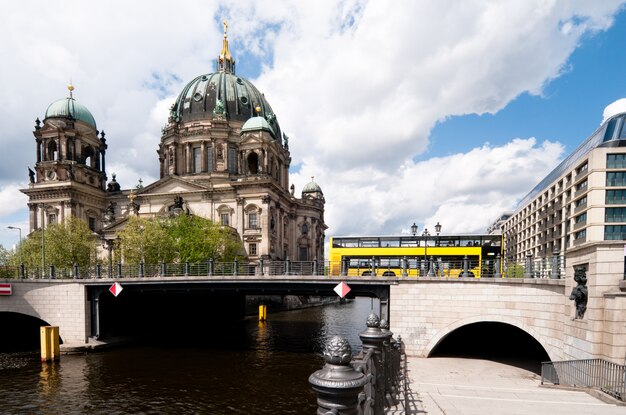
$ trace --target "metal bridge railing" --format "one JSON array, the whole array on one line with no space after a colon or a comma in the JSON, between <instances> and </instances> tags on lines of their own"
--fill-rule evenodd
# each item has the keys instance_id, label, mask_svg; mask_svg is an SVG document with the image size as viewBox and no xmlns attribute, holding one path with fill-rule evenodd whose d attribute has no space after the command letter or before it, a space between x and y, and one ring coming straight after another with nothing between
<instances>
[{"instance_id":1,"label":"metal bridge railing","mask_svg":"<svg viewBox=\"0 0 626 415\"><path fill-rule=\"evenodd\" d=\"M585 359L583 360L577 360L550 362L542 362L542 378L541 383L551 383L557 385L598 389L607 394L621 401L626 401L626 366L613 363L603 359Z\"/></svg>"},{"instance_id":2,"label":"metal bridge railing","mask_svg":"<svg viewBox=\"0 0 626 415\"><path fill-rule=\"evenodd\" d=\"M155 264L130 264L122 263L112 264L100 263L88 266L57 267L49 264L42 273L40 267L10 266L0 267L0 278L61 279L128 278L186 276L246 276L259 275L282 276L301 276L400 277L473 278L562 278L565 270L563 257L529 261L525 263L508 263L501 267L499 258L486 259L481 263L466 257L460 260L447 261L440 258L422 259L411 259L403 258L392 265L375 258L350 262L346 259L339 261L322 261L260 260L256 262L245 261L221 262L210 259L199 262L165 263Z\"/></svg>"},{"instance_id":3,"label":"metal bridge railing","mask_svg":"<svg viewBox=\"0 0 626 415\"><path fill-rule=\"evenodd\" d=\"M360 333L363 349L354 357L348 340L338 336L331 338L327 343L324 350L325 366L311 375L308 380L317 396L318 414L345 413L364 415L382 415L386 409L398 404L401 394L407 401L408 393L406 378L406 357L402 340L394 339L385 320L381 320L373 313L367 319L367 329ZM340 408L341 412L333 412ZM405 403L405 409L409 406Z\"/></svg>"}]
</instances>

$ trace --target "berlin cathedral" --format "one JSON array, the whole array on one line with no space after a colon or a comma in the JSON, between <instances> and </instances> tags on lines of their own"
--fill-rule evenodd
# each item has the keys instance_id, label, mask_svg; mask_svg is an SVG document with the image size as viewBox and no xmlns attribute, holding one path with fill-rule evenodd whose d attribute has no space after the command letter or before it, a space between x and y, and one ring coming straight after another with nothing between
<instances>
[{"instance_id":1,"label":"berlin cathedral","mask_svg":"<svg viewBox=\"0 0 626 415\"><path fill-rule=\"evenodd\" d=\"M159 181L134 189L122 190L113 173L109 179L106 169L107 138L104 131L99 131L95 120L90 111L73 97L73 86L69 85L69 96L49 104L42 122L37 118L34 134L36 143L36 163L33 171L29 169L30 181L28 188L22 190L29 198L31 232L51 223L60 222L71 216L82 218L102 240L115 238L115 232L123 227L130 214L148 218L183 213L202 216L236 231L242 241L250 261L255 262L261 259L324 260L324 198L321 188L312 180L302 190L300 199L295 196L295 187L289 184L290 155L288 137L282 132L277 118L265 97L251 82L235 73L235 61L229 51L225 25L223 44L215 72L197 76L183 88L172 107L157 148L160 176Z\"/></svg>"}]
</instances>

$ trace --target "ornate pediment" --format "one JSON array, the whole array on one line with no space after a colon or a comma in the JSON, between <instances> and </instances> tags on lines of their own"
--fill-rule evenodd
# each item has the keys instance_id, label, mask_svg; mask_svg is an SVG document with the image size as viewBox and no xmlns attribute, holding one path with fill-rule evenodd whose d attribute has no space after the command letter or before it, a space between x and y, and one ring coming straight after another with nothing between
<instances>
[{"instance_id":1,"label":"ornate pediment","mask_svg":"<svg viewBox=\"0 0 626 415\"><path fill-rule=\"evenodd\" d=\"M152 194L164 194L162 193L174 194L209 190L209 187L173 176L168 176L144 188L137 192L137 196L148 196Z\"/></svg>"}]
</instances>

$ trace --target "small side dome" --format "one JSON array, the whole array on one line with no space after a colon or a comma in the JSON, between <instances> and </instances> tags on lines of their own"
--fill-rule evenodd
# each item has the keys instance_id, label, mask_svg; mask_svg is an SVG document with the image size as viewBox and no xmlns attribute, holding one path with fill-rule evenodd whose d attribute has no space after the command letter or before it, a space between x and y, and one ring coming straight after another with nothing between
<instances>
[{"instance_id":1,"label":"small side dome","mask_svg":"<svg viewBox=\"0 0 626 415\"><path fill-rule=\"evenodd\" d=\"M311 182L310 182L305 185L302 191L302 197L305 198L305 197L312 198L323 198L323 193L321 187L315 182L314 181L312 176L311 181Z\"/></svg>"},{"instance_id":2,"label":"small side dome","mask_svg":"<svg viewBox=\"0 0 626 415\"><path fill-rule=\"evenodd\" d=\"M242 127L241 132L242 134L246 132L259 131L259 130L268 132L276 139L274 131L270 125L265 118L260 116L255 116L257 117L252 117L247 120Z\"/></svg>"},{"instance_id":3,"label":"small side dome","mask_svg":"<svg viewBox=\"0 0 626 415\"><path fill-rule=\"evenodd\" d=\"M71 97L67 97L56 101L49 105L46 111L44 119L51 118L70 118L81 121L91 126L96 130L96 123L94 118L90 111L83 105Z\"/></svg>"}]
</instances>

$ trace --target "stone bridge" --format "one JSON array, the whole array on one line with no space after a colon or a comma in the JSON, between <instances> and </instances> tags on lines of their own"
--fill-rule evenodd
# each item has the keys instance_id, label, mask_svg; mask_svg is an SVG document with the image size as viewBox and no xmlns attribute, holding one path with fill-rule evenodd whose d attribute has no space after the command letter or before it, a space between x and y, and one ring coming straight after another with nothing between
<instances>
[{"instance_id":1,"label":"stone bridge","mask_svg":"<svg viewBox=\"0 0 626 415\"><path fill-rule=\"evenodd\" d=\"M30 279L8 279L0 282L12 284L12 296L0 296L0 321L4 312L19 313L38 318L47 324L59 326L61 339L67 344L86 344L95 335L99 334L97 322L100 317L99 302L114 303L124 296L138 298L146 293L155 292L161 295L184 295L197 293L194 302L207 293L220 295L307 295L334 296L333 287L341 281L347 282L356 296L377 297L381 299L380 316L389 319L391 330L405 341L408 355L427 357L449 335L462 328L481 323L500 323L521 330L541 345L551 360L603 358L622 363L626 354L626 293L620 291L620 283L615 281L607 286L590 285L588 309L584 319L576 321L574 304L569 298L573 283L572 279L416 278L297 276L232 276L228 277L166 277L68 280ZM107 290L117 280L125 289L117 299Z\"/></svg>"}]
</instances>

